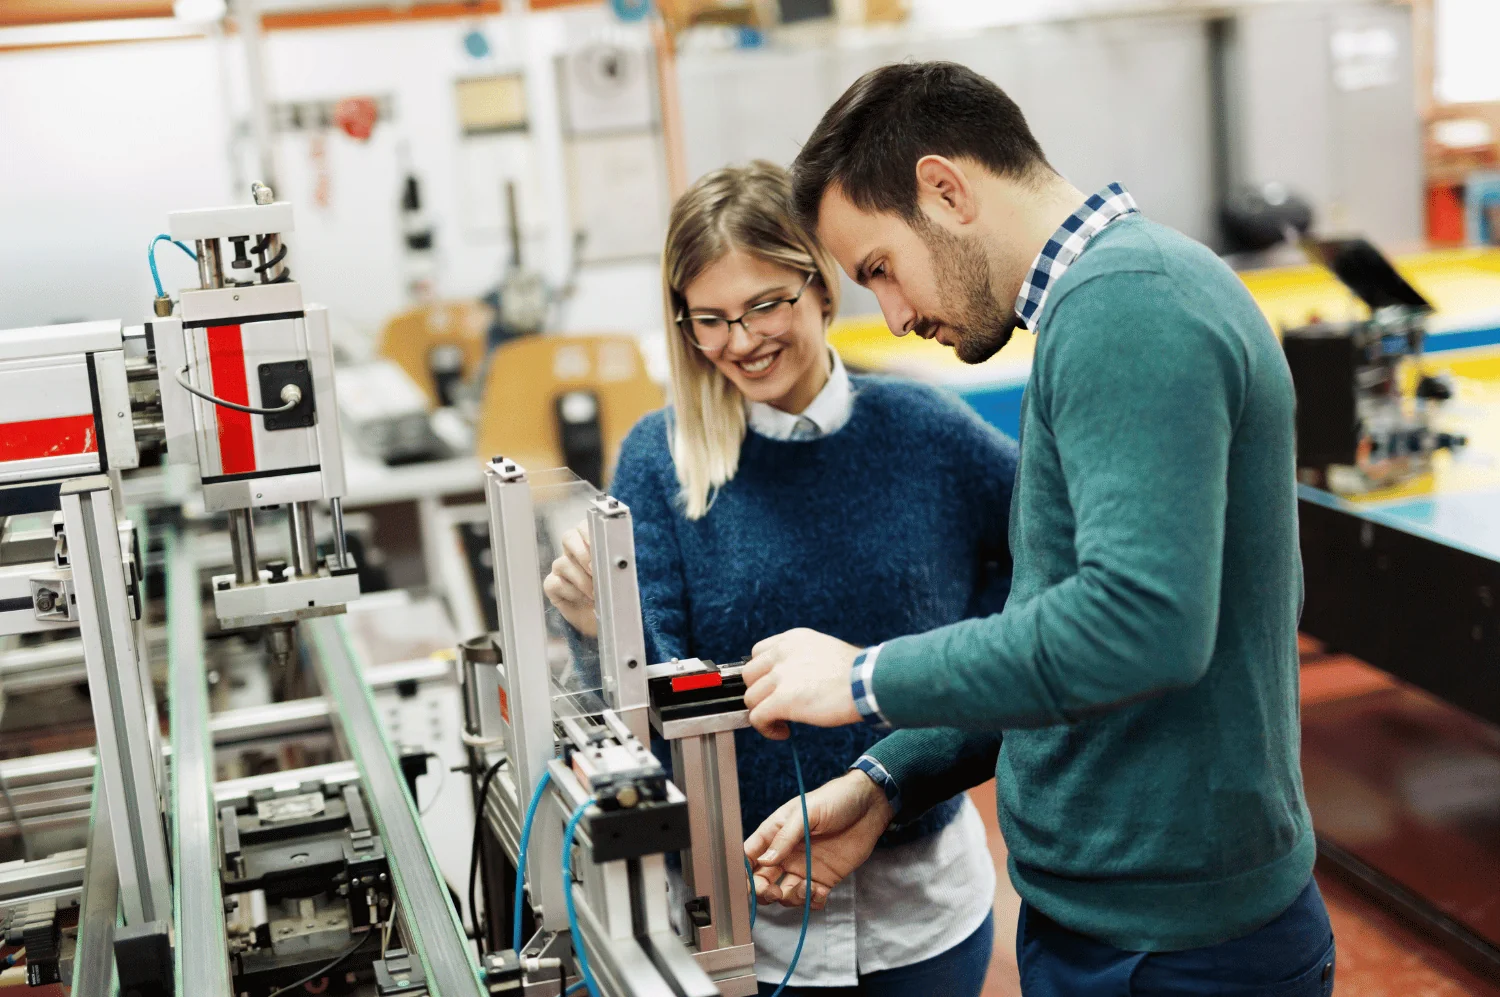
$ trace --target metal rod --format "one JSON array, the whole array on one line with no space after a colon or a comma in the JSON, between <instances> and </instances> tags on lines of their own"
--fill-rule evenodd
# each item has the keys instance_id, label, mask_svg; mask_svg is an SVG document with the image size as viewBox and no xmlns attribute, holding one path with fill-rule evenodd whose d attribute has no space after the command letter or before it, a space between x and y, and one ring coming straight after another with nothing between
<instances>
[{"instance_id":1,"label":"metal rod","mask_svg":"<svg viewBox=\"0 0 1500 997\"><path fill-rule=\"evenodd\" d=\"M196 240L197 254L201 289L223 288L224 282L221 259L221 245L218 239Z\"/></svg>"},{"instance_id":2,"label":"metal rod","mask_svg":"<svg viewBox=\"0 0 1500 997\"><path fill-rule=\"evenodd\" d=\"M338 568L342 569L349 566L347 546L347 537L345 531L341 497L334 496L329 501L333 524L333 536L337 557Z\"/></svg>"},{"instance_id":3,"label":"metal rod","mask_svg":"<svg viewBox=\"0 0 1500 997\"><path fill-rule=\"evenodd\" d=\"M228 518L235 573L237 582L242 585L255 584L259 582L259 572L257 560L252 510L246 509L229 510Z\"/></svg>"},{"instance_id":4,"label":"metal rod","mask_svg":"<svg viewBox=\"0 0 1500 997\"><path fill-rule=\"evenodd\" d=\"M246 73L249 86L251 134L261 181L274 187L277 183L274 161L269 89L267 83L264 49L264 29L259 6L254 0L233 0L231 7L244 46Z\"/></svg>"},{"instance_id":5,"label":"metal rod","mask_svg":"<svg viewBox=\"0 0 1500 997\"><path fill-rule=\"evenodd\" d=\"M296 576L305 577L316 575L318 571L317 551L313 526L313 511L311 502L289 502L289 517L292 563Z\"/></svg>"},{"instance_id":6,"label":"metal rod","mask_svg":"<svg viewBox=\"0 0 1500 997\"><path fill-rule=\"evenodd\" d=\"M114 847L109 826L109 817L102 790L103 778L94 778L93 816L89 832L84 883L80 905L77 943L72 981L73 992L79 994L110 993L114 969L113 945L118 899L118 886Z\"/></svg>"},{"instance_id":7,"label":"metal rod","mask_svg":"<svg viewBox=\"0 0 1500 997\"><path fill-rule=\"evenodd\" d=\"M171 867L162 819L163 799L160 729L149 675L143 675L140 648L130 616L120 535L108 476L73 478L62 486L60 496L74 582L100 761L115 848L125 925L134 927L172 918Z\"/></svg>"},{"instance_id":8,"label":"metal rod","mask_svg":"<svg viewBox=\"0 0 1500 997\"><path fill-rule=\"evenodd\" d=\"M224 900L220 875L217 812L214 802L214 756L204 657L198 574L191 539L170 530L165 535L168 625L172 630L169 659L169 681L172 718L173 837L172 841L174 904L167 912L175 911L176 992L184 994L225 995L233 992L225 942Z\"/></svg>"},{"instance_id":9,"label":"metal rod","mask_svg":"<svg viewBox=\"0 0 1500 997\"><path fill-rule=\"evenodd\" d=\"M366 797L382 837L393 878L403 902L403 922L410 931L410 950L421 953L429 974L429 986L443 997L479 997L486 992L478 979L467 940L442 879L437 872L413 807L361 672L352 655L346 632L333 617L309 620L302 624L317 650L313 656L330 699L338 705L340 728L362 775Z\"/></svg>"}]
</instances>

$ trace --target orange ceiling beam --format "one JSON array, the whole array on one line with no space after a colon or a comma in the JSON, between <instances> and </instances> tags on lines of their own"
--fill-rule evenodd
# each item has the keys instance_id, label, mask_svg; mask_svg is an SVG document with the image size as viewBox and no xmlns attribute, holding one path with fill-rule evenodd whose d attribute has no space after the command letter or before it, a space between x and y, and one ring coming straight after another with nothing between
<instances>
[{"instance_id":1,"label":"orange ceiling beam","mask_svg":"<svg viewBox=\"0 0 1500 997\"><path fill-rule=\"evenodd\" d=\"M414 3L410 5L378 5L317 10L268 12L262 16L266 30L343 26L493 15L502 13L502 0L448 0L448 2ZM41 24L172 16L172 0L3 0L0 4L0 27L41 25ZM538 10L598 3L602 0L531 0L531 9Z\"/></svg>"},{"instance_id":2,"label":"orange ceiling beam","mask_svg":"<svg viewBox=\"0 0 1500 997\"><path fill-rule=\"evenodd\" d=\"M265 30L335 27L494 15L502 12L501 0L461 0L457 2L423 3L400 7L380 6L320 10L267 12L261 16Z\"/></svg>"},{"instance_id":3,"label":"orange ceiling beam","mask_svg":"<svg viewBox=\"0 0 1500 997\"><path fill-rule=\"evenodd\" d=\"M172 16L172 3L168 0L5 0L0 6L0 26L17 26L99 20Z\"/></svg>"}]
</instances>

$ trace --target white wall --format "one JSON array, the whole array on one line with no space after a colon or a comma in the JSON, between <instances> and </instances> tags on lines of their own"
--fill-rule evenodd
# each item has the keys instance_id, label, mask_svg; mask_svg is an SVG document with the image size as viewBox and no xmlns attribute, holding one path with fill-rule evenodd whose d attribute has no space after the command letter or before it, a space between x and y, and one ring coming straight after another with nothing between
<instances>
[{"instance_id":1,"label":"white wall","mask_svg":"<svg viewBox=\"0 0 1500 997\"><path fill-rule=\"evenodd\" d=\"M1054 164L1086 191L1114 179L1129 185L1149 215L1199 238L1214 234L1207 39L1196 0L1032 0L1002 5L989 0L919 0L910 29L845 33L833 47L796 44L754 51L682 51L679 76L690 175L757 156L788 163L829 103L861 72L884 62L911 57L961 60L995 79L1020 102ZM326 209L313 202L318 179L307 133L282 135L275 142L279 195L295 202L298 214L290 264L311 298L330 305L337 328L371 335L403 301L405 284L397 205L403 147L419 175L437 229L440 294L457 297L481 294L497 279L507 246L499 233L472 233L452 84L463 76L526 72L538 182L522 209L531 216L528 261L559 283L568 268L571 228L553 60L556 54L600 36L628 33L601 5L558 13L269 33L266 43L269 89L277 101L337 98L362 93L391 97L396 116L364 144L331 130L325 138L330 198ZM143 256L148 238L163 229L167 211L244 200L234 183L223 76L229 80L228 107L245 107L240 45L229 42L227 72L221 72L211 41L198 39L0 53L0 329L77 318L121 317L135 322L149 313L151 290ZM661 328L658 267L647 260L586 268L562 318L564 329L641 331ZM1356 175L1339 189L1349 225L1380 232L1391 201ZM1295 140L1295 122L1278 113L1258 141L1312 170L1328 153ZM1145 7L1182 9L1178 14L1037 21L1045 13ZM169 286L192 284L191 264L168 246L159 253ZM493 53L480 61L466 55L461 37L477 23L486 31ZM1313 139L1369 149L1324 124L1312 130ZM874 311L872 298L858 291L846 301L846 313ZM1316 121L1317 116L1293 100L1297 121ZM1405 208L1390 234L1415 226ZM1291 77L1303 82L1316 73L1305 66ZM987 17L1010 24L976 29Z\"/></svg>"},{"instance_id":2,"label":"white wall","mask_svg":"<svg viewBox=\"0 0 1500 997\"><path fill-rule=\"evenodd\" d=\"M561 50L622 29L601 7L554 14L272 32L266 38L268 88L274 101L329 99L361 94L391 97L396 115L363 144L334 129L324 134L329 200L320 208L313 197L319 179L309 132L282 134L275 140L278 197L294 201L298 217L289 262L311 298L328 304L344 329L371 335L405 299L398 205L403 151L423 182L424 198L437 227L440 295L475 296L495 284L508 248L499 231L477 235L467 230L454 81L463 77L525 71L538 183L522 213L546 220L531 227L527 260L559 282L567 272L571 239L553 59ZM172 210L244 201L248 191L234 189L228 107L246 106L241 46L227 44L228 72L222 72L211 40L181 40L0 53L0 329L93 317L139 321L149 314L152 291L144 250ZM588 268L563 316L568 328L636 330L661 323L654 262ZM191 261L164 243L157 255L167 287L197 286ZM492 46L488 58L475 60L462 48L463 35L477 24ZM238 159L248 160L248 145L241 139Z\"/></svg>"},{"instance_id":3,"label":"white wall","mask_svg":"<svg viewBox=\"0 0 1500 997\"><path fill-rule=\"evenodd\" d=\"M1478 102L1500 100L1500 72L1496 72L1495 39L1500 36L1500 5L1491 0L1437 0L1435 11L1435 35L1436 97L1444 103Z\"/></svg>"},{"instance_id":4,"label":"white wall","mask_svg":"<svg viewBox=\"0 0 1500 997\"><path fill-rule=\"evenodd\" d=\"M216 111L218 76L207 41L160 42L37 50L0 57L0 329L68 320L147 315L152 295L145 251L151 237L164 230L166 212L178 208L221 204L229 197L226 122ZM158 252L165 278L196 285L194 265L176 249Z\"/></svg>"},{"instance_id":5,"label":"white wall","mask_svg":"<svg viewBox=\"0 0 1500 997\"><path fill-rule=\"evenodd\" d=\"M837 47L687 52L679 61L689 174L696 176L723 163L762 158L788 163L829 105L862 73L886 63L908 59L946 59L961 62L994 79L1017 101L1053 164L1083 191L1093 192L1112 180L1126 183L1148 214L1195 237L1210 240L1214 234L1207 36L1199 17L1144 17L1026 24L959 33L891 32L849 36ZM875 312L872 295L846 281L845 313Z\"/></svg>"}]
</instances>

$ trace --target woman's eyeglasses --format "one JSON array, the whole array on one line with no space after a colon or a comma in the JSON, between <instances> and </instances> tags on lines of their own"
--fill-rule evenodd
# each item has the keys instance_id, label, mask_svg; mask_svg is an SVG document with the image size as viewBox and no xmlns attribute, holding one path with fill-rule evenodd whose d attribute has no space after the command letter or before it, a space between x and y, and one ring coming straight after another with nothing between
<instances>
[{"instance_id":1,"label":"woman's eyeglasses","mask_svg":"<svg viewBox=\"0 0 1500 997\"><path fill-rule=\"evenodd\" d=\"M709 313L679 313L677 320L691 343L704 352L716 353L728 346L734 324L740 324L749 335L763 339L783 336L790 330L793 310L817 273L813 272L808 275L794 296L759 303L735 319Z\"/></svg>"}]
</instances>

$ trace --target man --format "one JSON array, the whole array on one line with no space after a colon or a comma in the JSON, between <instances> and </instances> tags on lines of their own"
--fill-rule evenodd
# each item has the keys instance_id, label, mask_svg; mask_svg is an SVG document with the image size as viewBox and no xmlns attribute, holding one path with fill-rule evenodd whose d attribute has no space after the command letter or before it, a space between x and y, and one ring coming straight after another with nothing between
<instances>
[{"instance_id":1,"label":"man","mask_svg":"<svg viewBox=\"0 0 1500 997\"><path fill-rule=\"evenodd\" d=\"M812 794L816 897L858 865L887 824L908 822L939 798L994 777L1013 881L1024 902L1017 950L1025 994L1216 994L1296 996L1331 993L1334 951L1327 915L1311 874L1316 849L1300 780L1296 630L1301 594L1295 499L1292 384L1278 344L1243 285L1208 249L1143 217L1119 184L1086 198L1051 168L1016 105L997 87L960 65L933 63L886 66L859 79L824 116L792 167L798 207L851 277L874 292L892 332L938 339L971 364L990 358L1020 325L1036 331L1035 359L1023 406L1020 460L1010 524L1015 581L1004 613L861 649L807 630L791 631L759 643L746 670L752 724L771 737L787 737L787 721L826 726L866 721L898 728L847 774ZM793 801L747 842L762 899L801 903L801 816Z\"/></svg>"}]
</instances>

